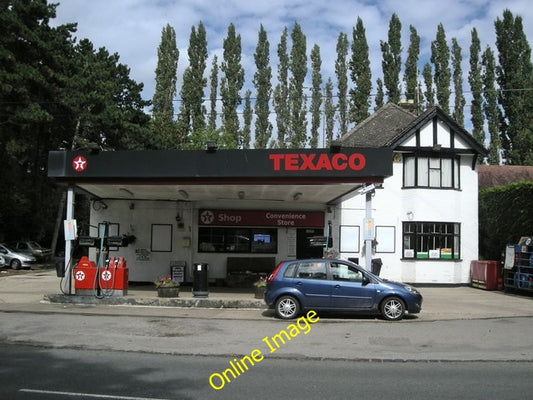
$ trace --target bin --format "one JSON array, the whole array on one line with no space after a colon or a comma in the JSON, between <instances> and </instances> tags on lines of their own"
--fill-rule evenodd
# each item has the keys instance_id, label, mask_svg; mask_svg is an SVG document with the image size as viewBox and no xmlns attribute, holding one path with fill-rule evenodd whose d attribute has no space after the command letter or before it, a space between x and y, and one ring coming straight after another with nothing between
<instances>
[{"instance_id":1,"label":"bin","mask_svg":"<svg viewBox=\"0 0 533 400\"><path fill-rule=\"evenodd\" d=\"M381 258L376 258L371 260L371 271L374 275L379 276L380 274L381 269L382 265L382 261Z\"/></svg>"},{"instance_id":2,"label":"bin","mask_svg":"<svg viewBox=\"0 0 533 400\"><path fill-rule=\"evenodd\" d=\"M62 278L66 276L65 275L64 261L57 261L55 265L56 269L56 275L58 278Z\"/></svg>"},{"instance_id":3,"label":"bin","mask_svg":"<svg viewBox=\"0 0 533 400\"><path fill-rule=\"evenodd\" d=\"M487 290L502 290L502 273L498 261L492 260L472 260L470 266L470 270L471 286L474 287Z\"/></svg>"},{"instance_id":4,"label":"bin","mask_svg":"<svg viewBox=\"0 0 533 400\"><path fill-rule=\"evenodd\" d=\"M192 293L194 297L208 297L208 263L193 263L193 289Z\"/></svg>"}]
</instances>

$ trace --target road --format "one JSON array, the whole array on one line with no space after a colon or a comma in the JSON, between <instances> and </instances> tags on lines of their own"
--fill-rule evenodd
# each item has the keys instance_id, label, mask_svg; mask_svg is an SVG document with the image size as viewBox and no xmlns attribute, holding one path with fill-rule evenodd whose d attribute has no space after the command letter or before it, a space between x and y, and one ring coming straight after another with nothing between
<instances>
[{"instance_id":1,"label":"road","mask_svg":"<svg viewBox=\"0 0 533 400\"><path fill-rule=\"evenodd\" d=\"M314 323L277 320L269 310L125 306L50 304L42 303L43 294L57 290L57 281L48 275L37 274L0 280L0 399L105 399L128 400L151 399L274 399L278 398L335 399L412 399L518 399L529 398L533 392L533 347L531 299L463 288L427 290L424 313L393 323L372 317L356 317L323 315ZM224 372L231 382L222 381Z\"/></svg>"},{"instance_id":2,"label":"road","mask_svg":"<svg viewBox=\"0 0 533 400\"><path fill-rule=\"evenodd\" d=\"M531 332L533 317L503 318L468 320L453 320L424 322L408 319L394 323L372 318L339 318L323 316L315 323L288 338L284 336L286 343L272 353L265 339L278 335L294 322L275 319L268 311L190 310L187 317L165 317L161 310L152 310L153 315L133 315L123 308L115 308L121 315L93 314L95 307L78 307L72 308L76 313L62 312L58 305L57 312L0 312L0 342L25 344L29 343L45 347L60 347L96 350L105 349L125 351L183 355L213 355L222 356L250 354L256 348L271 357L282 358L344 359L350 360L425 361L486 361L533 360L533 336ZM262 314L261 318L247 319L242 316ZM104 312L110 308L100 308Z\"/></svg>"},{"instance_id":3,"label":"road","mask_svg":"<svg viewBox=\"0 0 533 400\"><path fill-rule=\"evenodd\" d=\"M533 362L378 362L329 360L265 359L226 384L220 390L214 390L209 383L209 376L228 367L228 358L208 356L186 356L146 353L120 352L104 350L48 349L10 344L0 346L2 357L0 361L1 380L0 399L22 399L42 400L97 399L136 400L145 399L257 399L347 399L429 399L520 399L531 398Z\"/></svg>"}]
</instances>

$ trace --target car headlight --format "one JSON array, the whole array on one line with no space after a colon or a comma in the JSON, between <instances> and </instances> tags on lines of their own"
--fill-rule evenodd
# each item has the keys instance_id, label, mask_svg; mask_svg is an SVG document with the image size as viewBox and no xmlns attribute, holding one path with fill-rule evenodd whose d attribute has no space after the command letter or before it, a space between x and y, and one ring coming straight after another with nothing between
<instances>
[{"instance_id":1,"label":"car headlight","mask_svg":"<svg viewBox=\"0 0 533 400\"><path fill-rule=\"evenodd\" d=\"M409 286L405 286L405 289L410 292L414 294L419 294L419 293L416 288Z\"/></svg>"}]
</instances>

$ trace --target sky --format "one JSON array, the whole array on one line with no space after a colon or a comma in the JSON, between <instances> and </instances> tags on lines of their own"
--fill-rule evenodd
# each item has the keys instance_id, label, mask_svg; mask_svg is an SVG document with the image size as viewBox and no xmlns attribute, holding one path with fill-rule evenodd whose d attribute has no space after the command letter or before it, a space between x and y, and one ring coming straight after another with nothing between
<instances>
[{"instance_id":1,"label":"sky","mask_svg":"<svg viewBox=\"0 0 533 400\"><path fill-rule=\"evenodd\" d=\"M223 57L223 44L229 24L233 23L242 40L242 63L246 76L245 88L251 88L255 68L254 57L260 24L266 30L270 44L270 62L275 82L278 58L276 51L283 30L286 26L290 33L295 22L299 23L307 39L308 56L315 43L321 50L323 82L329 77L336 83L334 67L338 34L342 32L348 34L349 42L358 17L362 19L370 52L373 85L382 75L380 41L386 41L389 22L393 13L397 14L402 24L402 65L404 65L409 41L409 26L413 24L421 38L419 69L429 60L430 44L435 38L438 24L443 23L450 49L452 36L456 38L462 49L463 61L464 90L468 91L468 59L472 28L477 29L483 51L487 45L495 48L494 20L502 17L504 9L510 9L514 16L522 16L525 33L531 46L533 38L533 8L527 0L330 0L93 0L53 0L58 3L57 14L51 25L75 22L79 25L75 37L89 39L97 48L104 47L111 53L119 53L121 63L129 66L131 79L144 84L143 99L153 99L158 48L163 27L169 24L175 29L179 51L178 76L178 94L181 87L181 76L187 65L187 51L191 29L201 21L206 28L209 57L206 73L208 78L211 65L211 57L216 54L220 63ZM308 63L308 83L312 73ZM466 92L466 102L470 101Z\"/></svg>"}]
</instances>

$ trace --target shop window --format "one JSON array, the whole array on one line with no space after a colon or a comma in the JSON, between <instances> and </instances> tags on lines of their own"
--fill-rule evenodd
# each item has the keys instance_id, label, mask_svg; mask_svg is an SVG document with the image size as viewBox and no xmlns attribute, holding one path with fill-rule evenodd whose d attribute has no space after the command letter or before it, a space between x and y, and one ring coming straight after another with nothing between
<instances>
[{"instance_id":1,"label":"shop window","mask_svg":"<svg viewBox=\"0 0 533 400\"><path fill-rule=\"evenodd\" d=\"M430 188L453 189L460 189L459 157L434 157L418 155L412 155L410 156L404 156L404 166L403 183L404 187L421 187Z\"/></svg>"},{"instance_id":2,"label":"shop window","mask_svg":"<svg viewBox=\"0 0 533 400\"><path fill-rule=\"evenodd\" d=\"M277 229L245 228L230 228L208 227L201 227L199 229L198 252L205 252L234 253L277 253Z\"/></svg>"},{"instance_id":3,"label":"shop window","mask_svg":"<svg viewBox=\"0 0 533 400\"><path fill-rule=\"evenodd\" d=\"M460 259L460 223L428 222L403 222L403 257L409 259L428 259L451 260L456 260Z\"/></svg>"}]
</instances>

